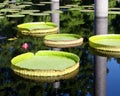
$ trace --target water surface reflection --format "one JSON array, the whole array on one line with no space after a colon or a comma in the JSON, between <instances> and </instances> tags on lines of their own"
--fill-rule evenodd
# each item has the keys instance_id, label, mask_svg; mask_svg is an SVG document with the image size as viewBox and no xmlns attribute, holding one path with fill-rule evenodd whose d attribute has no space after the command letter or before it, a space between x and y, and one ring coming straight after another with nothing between
<instances>
[{"instance_id":1,"label":"water surface reflection","mask_svg":"<svg viewBox=\"0 0 120 96\"><path fill-rule=\"evenodd\" d=\"M120 76L117 75L119 71L118 69L117 71L119 63L118 60L119 62L119 55L120 53L118 52L105 52L98 50L94 49L90 47L89 50L90 54L93 54L95 63L94 61L95 71L94 69L95 76L94 81L95 79L95 96L113 96L113 95L117 96L117 94L120 94L120 92L118 90L120 86L120 84L118 80L120 79ZM94 31L96 35L104 34L108 34L108 18L95 18L95 28L94 26L95 31ZM116 84L116 88L115 86Z\"/></svg>"},{"instance_id":2,"label":"water surface reflection","mask_svg":"<svg viewBox=\"0 0 120 96\"><path fill-rule=\"evenodd\" d=\"M96 95L97 96L118 96L118 94L120 94L119 88L120 90L120 81L119 83L120 77L118 73L119 73L119 69L120 59L114 56L109 56L91 53L88 52L88 41L87 41L89 36L93 35L93 26L95 30L94 33L97 34L107 34L109 30L108 29L108 18L97 18L96 17L95 22L90 18L93 18L93 15L85 13L80 14L82 13L76 11L72 11L68 12L64 12L60 17L58 21L61 19L60 25L61 29L60 31L64 33L73 33L81 35L85 38L84 43L82 46L74 47L76 48L71 48L61 49L61 50L74 53L78 55L81 59L80 63L80 67L77 75L73 78L72 78L65 80L64 79L52 82L36 82L36 81L23 78L17 75L11 70L10 66L10 62L11 58L22 53L30 51L35 52L38 50L49 49L49 48L44 45L41 38L35 38L20 36L17 40L13 41L7 41L2 40L0 43L0 96L56 96L54 95L61 96L94 96L94 90ZM29 46L28 50L24 50L20 47L24 42L28 42ZM94 71L96 75L94 79ZM94 27L93 23L93 21L95 25ZM94 89L94 85L95 83L95 87ZM61 15L60 13L58 16ZM63 17L62 19L60 18Z\"/></svg>"}]
</instances>

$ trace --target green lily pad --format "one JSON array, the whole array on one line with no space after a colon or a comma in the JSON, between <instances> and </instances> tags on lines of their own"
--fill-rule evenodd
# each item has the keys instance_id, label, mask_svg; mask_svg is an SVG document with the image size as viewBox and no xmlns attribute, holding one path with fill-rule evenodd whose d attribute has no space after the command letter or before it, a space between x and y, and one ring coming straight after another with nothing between
<instances>
[{"instance_id":1,"label":"green lily pad","mask_svg":"<svg viewBox=\"0 0 120 96\"><path fill-rule=\"evenodd\" d=\"M94 12L94 10L88 9L84 9L80 10L80 12Z\"/></svg>"},{"instance_id":2,"label":"green lily pad","mask_svg":"<svg viewBox=\"0 0 120 96\"><path fill-rule=\"evenodd\" d=\"M18 12L23 15L28 15L32 13L32 12L27 11L29 12L25 11L20 11L22 12Z\"/></svg>"},{"instance_id":3,"label":"green lily pad","mask_svg":"<svg viewBox=\"0 0 120 96\"><path fill-rule=\"evenodd\" d=\"M39 2L42 4L52 4L54 2Z\"/></svg>"},{"instance_id":4,"label":"green lily pad","mask_svg":"<svg viewBox=\"0 0 120 96\"><path fill-rule=\"evenodd\" d=\"M4 16L0 16L0 19L6 18Z\"/></svg>"},{"instance_id":5,"label":"green lily pad","mask_svg":"<svg viewBox=\"0 0 120 96\"><path fill-rule=\"evenodd\" d=\"M6 15L6 17L13 18L18 18L26 16L25 15L13 14L11 15Z\"/></svg>"},{"instance_id":6,"label":"green lily pad","mask_svg":"<svg viewBox=\"0 0 120 96\"><path fill-rule=\"evenodd\" d=\"M28 15L35 16L49 16L49 14L45 13L31 13Z\"/></svg>"},{"instance_id":7,"label":"green lily pad","mask_svg":"<svg viewBox=\"0 0 120 96\"><path fill-rule=\"evenodd\" d=\"M21 33L25 35L29 35L39 37L43 36L47 34L51 34L56 33L58 32L58 28L57 24L56 24L52 22L29 22L31 23L26 23L20 24L16 27L21 31Z\"/></svg>"},{"instance_id":8,"label":"green lily pad","mask_svg":"<svg viewBox=\"0 0 120 96\"><path fill-rule=\"evenodd\" d=\"M24 5L20 5L17 7L21 8L30 7L32 5L26 5L28 4Z\"/></svg>"},{"instance_id":9,"label":"green lily pad","mask_svg":"<svg viewBox=\"0 0 120 96\"><path fill-rule=\"evenodd\" d=\"M30 2L26 2L24 1L21 3L31 5L34 3Z\"/></svg>"},{"instance_id":10,"label":"green lily pad","mask_svg":"<svg viewBox=\"0 0 120 96\"><path fill-rule=\"evenodd\" d=\"M109 10L114 11L119 11L120 9L120 8L109 8Z\"/></svg>"},{"instance_id":11,"label":"green lily pad","mask_svg":"<svg viewBox=\"0 0 120 96\"><path fill-rule=\"evenodd\" d=\"M19 9L1 9L0 12L2 12L7 13L5 12L17 13Z\"/></svg>"},{"instance_id":12,"label":"green lily pad","mask_svg":"<svg viewBox=\"0 0 120 96\"><path fill-rule=\"evenodd\" d=\"M39 75L48 76L63 75L67 73L69 73L73 71L79 67L79 57L76 55L72 53L65 52L59 51L47 51L43 50L45 51L39 51L36 53L35 54L31 53L25 53L17 56L12 59L11 61L13 68L14 71L20 72L20 74L33 75L37 76ZM23 72L26 71L25 73ZM36 73L37 71L37 75ZM52 72L54 73L51 73Z\"/></svg>"},{"instance_id":13,"label":"green lily pad","mask_svg":"<svg viewBox=\"0 0 120 96\"><path fill-rule=\"evenodd\" d=\"M47 14L56 13L64 13L60 10L54 10L50 11L44 11L44 13L49 13Z\"/></svg>"},{"instance_id":14,"label":"green lily pad","mask_svg":"<svg viewBox=\"0 0 120 96\"><path fill-rule=\"evenodd\" d=\"M17 39L18 38L14 37L12 38L8 38L9 41L13 41Z\"/></svg>"},{"instance_id":15,"label":"green lily pad","mask_svg":"<svg viewBox=\"0 0 120 96\"><path fill-rule=\"evenodd\" d=\"M44 41L45 45L49 46L50 47L56 47L60 48L73 47L79 46L83 43L83 39L80 35L72 34L50 34L52 35L47 35L44 37Z\"/></svg>"},{"instance_id":16,"label":"green lily pad","mask_svg":"<svg viewBox=\"0 0 120 96\"><path fill-rule=\"evenodd\" d=\"M6 5L1 5L0 3L0 8L2 8Z\"/></svg>"},{"instance_id":17,"label":"green lily pad","mask_svg":"<svg viewBox=\"0 0 120 96\"><path fill-rule=\"evenodd\" d=\"M63 9L65 8L66 9L72 8L69 6L60 6L60 9L64 8Z\"/></svg>"},{"instance_id":18,"label":"green lily pad","mask_svg":"<svg viewBox=\"0 0 120 96\"><path fill-rule=\"evenodd\" d=\"M84 5L81 7L86 8L93 8L94 10L94 5Z\"/></svg>"},{"instance_id":19,"label":"green lily pad","mask_svg":"<svg viewBox=\"0 0 120 96\"><path fill-rule=\"evenodd\" d=\"M61 57L55 56L35 56L29 59L27 59L17 63L17 67L18 66L21 68L33 69L37 69L38 71L38 69L43 70L53 70L51 69L56 70L62 70L68 67L68 63L70 67L71 64L71 66L75 64L75 61L68 58ZM61 60L63 65L62 67L61 65ZM53 63L54 60L55 63Z\"/></svg>"},{"instance_id":20,"label":"green lily pad","mask_svg":"<svg viewBox=\"0 0 120 96\"><path fill-rule=\"evenodd\" d=\"M90 46L96 49L110 51L120 51L120 35L116 34L108 34L104 35L96 35L89 38L89 42Z\"/></svg>"},{"instance_id":21,"label":"green lily pad","mask_svg":"<svg viewBox=\"0 0 120 96\"><path fill-rule=\"evenodd\" d=\"M40 4L33 4L31 5L41 6L45 6L45 4L38 3Z\"/></svg>"},{"instance_id":22,"label":"green lily pad","mask_svg":"<svg viewBox=\"0 0 120 96\"><path fill-rule=\"evenodd\" d=\"M0 16L2 16L4 15L0 13Z\"/></svg>"},{"instance_id":23,"label":"green lily pad","mask_svg":"<svg viewBox=\"0 0 120 96\"><path fill-rule=\"evenodd\" d=\"M49 35L45 36L45 40L53 40L60 41L64 41L71 40L69 41L73 40L76 40L80 38L81 38L81 36L74 34L51 34L53 35Z\"/></svg>"},{"instance_id":24,"label":"green lily pad","mask_svg":"<svg viewBox=\"0 0 120 96\"><path fill-rule=\"evenodd\" d=\"M81 11L83 9L81 7L77 7L75 8L69 8L69 10L76 11Z\"/></svg>"},{"instance_id":25,"label":"green lily pad","mask_svg":"<svg viewBox=\"0 0 120 96\"><path fill-rule=\"evenodd\" d=\"M19 13L22 14L29 14L35 12L39 12L41 10L23 10Z\"/></svg>"},{"instance_id":26,"label":"green lily pad","mask_svg":"<svg viewBox=\"0 0 120 96\"><path fill-rule=\"evenodd\" d=\"M78 7L80 5L74 4L68 4L64 6L73 7Z\"/></svg>"},{"instance_id":27,"label":"green lily pad","mask_svg":"<svg viewBox=\"0 0 120 96\"><path fill-rule=\"evenodd\" d=\"M45 29L50 29L56 27L56 24L55 24L48 22L33 22L29 23L26 23L18 25L18 28L23 29L21 28L28 30L33 30L42 29L40 30Z\"/></svg>"},{"instance_id":28,"label":"green lily pad","mask_svg":"<svg viewBox=\"0 0 120 96\"><path fill-rule=\"evenodd\" d=\"M108 11L108 14L120 14L120 12L118 11Z\"/></svg>"},{"instance_id":29,"label":"green lily pad","mask_svg":"<svg viewBox=\"0 0 120 96\"><path fill-rule=\"evenodd\" d=\"M22 12L39 12L41 10L22 10Z\"/></svg>"}]
</instances>

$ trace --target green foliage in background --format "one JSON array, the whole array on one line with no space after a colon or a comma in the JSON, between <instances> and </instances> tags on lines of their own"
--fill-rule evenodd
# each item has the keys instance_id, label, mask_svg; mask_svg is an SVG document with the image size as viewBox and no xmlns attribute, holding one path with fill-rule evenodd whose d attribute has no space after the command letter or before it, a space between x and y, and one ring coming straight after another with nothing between
<instances>
[{"instance_id":1,"label":"green foliage in background","mask_svg":"<svg viewBox=\"0 0 120 96\"><path fill-rule=\"evenodd\" d=\"M109 7L115 7L116 5L116 0L109 0Z\"/></svg>"},{"instance_id":2,"label":"green foliage in background","mask_svg":"<svg viewBox=\"0 0 120 96\"><path fill-rule=\"evenodd\" d=\"M24 79L14 74L12 70L10 68L10 62L11 58L22 53L25 53L29 51L34 53L39 50L48 50L52 48L50 48L45 46L43 42L43 38L34 38L29 36L25 36L21 35L19 31L17 30L16 25L20 22L13 22L12 19L10 23L6 16L4 19L0 19L0 35L2 35L8 37L12 37L16 35L17 39L13 41L8 41L7 39L0 42L0 72L0 86L0 90L3 90L0 92L0 96L8 96L6 95L12 96L16 95L23 96L43 96L43 95L46 91L48 95L54 96L57 90L53 90L53 86L52 83L47 83L35 82ZM94 13L90 12L85 12L83 13L79 11L81 10L69 10L68 8L68 11L64 11L60 16L60 32L63 33L73 33L78 34L84 37L84 43L82 46L74 48L70 48L62 49L64 51L71 52L76 54L80 57L81 61L80 70L77 76L77 78L73 78L69 80L65 81L65 80L60 81L61 83L61 87L62 88L58 89L58 94L59 92L61 93L68 92L69 89L71 91L69 96L77 96L78 89L81 92L80 95L85 96L89 92L91 95L93 92L92 88L93 86L93 64L92 60L93 60L92 56L88 55L88 38L94 34L94 29L93 31L94 25L94 21L93 23L94 17ZM109 15L108 20L108 27L109 33L118 33L119 35L120 21L120 15ZM85 5L89 5L93 4L93 0L60 0L62 6L63 5L70 4ZM42 18L37 19L30 17L32 16L26 15L25 17L20 20L24 22L40 21L38 20ZM119 6L119 1L109 0L109 7L112 7ZM27 50L25 50L21 47L23 43L27 43L29 46ZM32 0L22 0L26 2ZM49 0L40 0L43 1L51 1ZM0 0L0 2L6 1L4 0ZM5 91L9 89L11 91ZM43 21L46 20L44 17ZM49 18L48 22L51 19ZM82 8L81 5L80 8ZM32 9L31 6L30 9Z\"/></svg>"}]
</instances>

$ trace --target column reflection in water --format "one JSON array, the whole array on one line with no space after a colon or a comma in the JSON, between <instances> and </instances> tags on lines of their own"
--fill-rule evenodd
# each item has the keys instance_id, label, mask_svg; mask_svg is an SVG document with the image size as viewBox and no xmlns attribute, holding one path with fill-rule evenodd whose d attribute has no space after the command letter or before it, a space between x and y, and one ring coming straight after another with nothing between
<instances>
[{"instance_id":1,"label":"column reflection in water","mask_svg":"<svg viewBox=\"0 0 120 96\"><path fill-rule=\"evenodd\" d=\"M106 96L106 69L107 57L104 57L95 55L95 96ZM95 30L94 28L95 32L95 35L103 34L107 34L108 32L108 18L95 18Z\"/></svg>"},{"instance_id":2,"label":"column reflection in water","mask_svg":"<svg viewBox=\"0 0 120 96\"><path fill-rule=\"evenodd\" d=\"M53 83L53 86L56 92L56 95L54 96L59 96L57 90L58 92L58 90L60 87L60 83L61 82L57 81Z\"/></svg>"},{"instance_id":3,"label":"column reflection in water","mask_svg":"<svg viewBox=\"0 0 120 96\"><path fill-rule=\"evenodd\" d=\"M95 96L106 96L106 67L107 57L97 56L95 56Z\"/></svg>"}]
</instances>

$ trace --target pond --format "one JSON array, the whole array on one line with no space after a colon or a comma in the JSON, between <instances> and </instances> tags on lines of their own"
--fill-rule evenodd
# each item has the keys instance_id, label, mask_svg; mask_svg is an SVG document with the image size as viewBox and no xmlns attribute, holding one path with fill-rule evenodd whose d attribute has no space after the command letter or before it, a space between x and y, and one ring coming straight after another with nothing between
<instances>
[{"instance_id":1,"label":"pond","mask_svg":"<svg viewBox=\"0 0 120 96\"><path fill-rule=\"evenodd\" d=\"M48 47L44 45L43 40L43 38L33 37L29 36L25 36L19 33L16 26L22 22L29 22L30 20L37 21L46 20L46 18L33 18L27 15L26 14L24 18L15 20L5 18L1 20L0 25L1 29L0 30L1 34L2 34L0 38L0 96L96 96L114 96L112 95L117 96L120 94L119 88L120 90L120 81L119 83L120 78L119 73L120 65L119 52L118 54L113 56L109 55L105 55L99 54L93 51L89 48L89 40L88 42L89 37L95 34L119 34L120 29L119 28L119 24L120 16L116 14L111 15L110 13L108 17L109 18L94 18L94 13L92 12L80 12L80 10L75 9L67 10L65 7L66 11L65 9L62 13L57 12L59 13L59 19L60 33L69 33L81 35L84 39L84 41L82 45L77 47L67 48L62 48L59 50L63 51L73 53L79 56L80 60L80 66L78 71L76 75L74 76L70 76L70 78L55 80L54 82L54 78L39 78L39 80L26 79L14 73L12 69L11 68L11 62L10 62L13 57L18 55L22 53L31 52L36 52L39 50L49 50L53 49L58 50L60 49L52 48ZM28 48L23 48L22 45L24 44L28 44ZM47 17L47 20L50 21L50 17Z\"/></svg>"}]
</instances>

